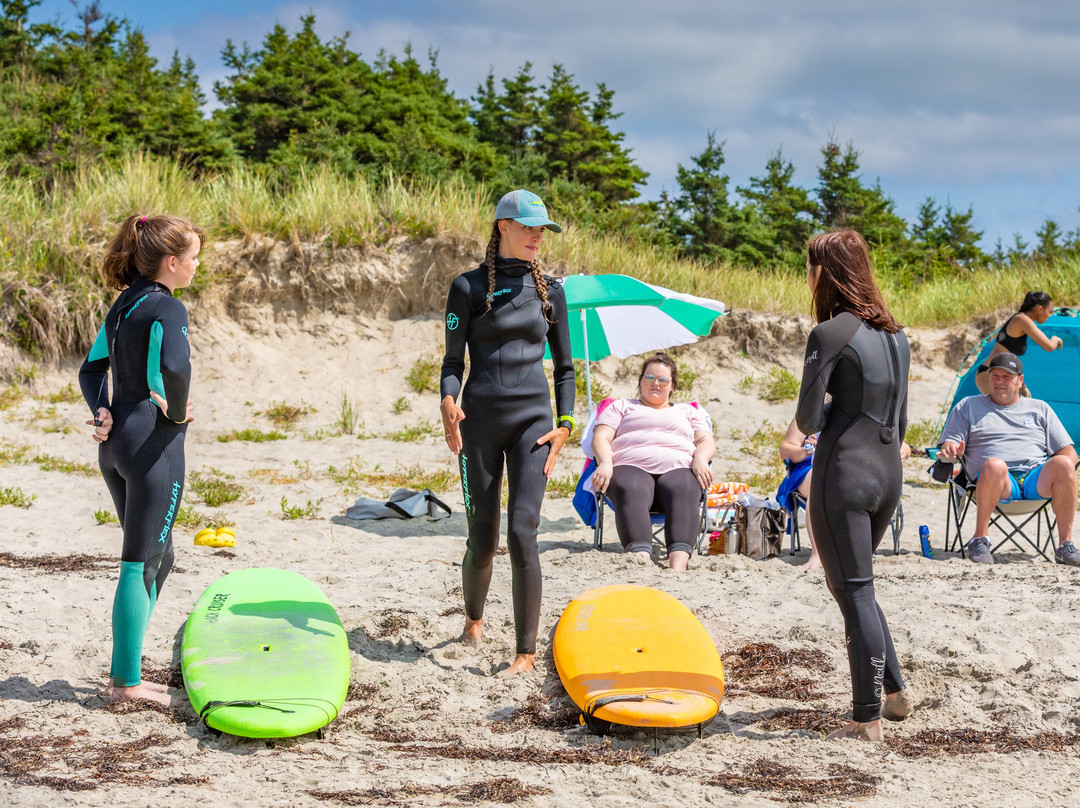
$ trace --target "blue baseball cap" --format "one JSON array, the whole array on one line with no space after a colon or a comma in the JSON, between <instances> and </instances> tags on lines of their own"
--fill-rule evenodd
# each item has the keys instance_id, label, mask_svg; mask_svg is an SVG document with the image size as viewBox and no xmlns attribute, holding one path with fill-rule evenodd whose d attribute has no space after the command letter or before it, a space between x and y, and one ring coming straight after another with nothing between
<instances>
[{"instance_id":1,"label":"blue baseball cap","mask_svg":"<svg viewBox=\"0 0 1080 808\"><path fill-rule=\"evenodd\" d=\"M540 197L529 191L522 189L518 189L505 194L497 204L494 217L496 221L503 219L512 219L523 225L533 227L542 226L555 232L562 232L562 227L549 219L547 213L546 208Z\"/></svg>"}]
</instances>

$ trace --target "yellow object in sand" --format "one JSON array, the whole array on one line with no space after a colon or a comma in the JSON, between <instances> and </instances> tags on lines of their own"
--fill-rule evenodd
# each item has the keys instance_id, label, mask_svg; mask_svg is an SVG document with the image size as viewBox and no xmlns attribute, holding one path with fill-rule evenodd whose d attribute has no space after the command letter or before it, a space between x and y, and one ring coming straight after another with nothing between
<instances>
[{"instance_id":1,"label":"yellow object in sand","mask_svg":"<svg viewBox=\"0 0 1080 808\"><path fill-rule=\"evenodd\" d=\"M707 723L717 715L723 698L724 680L720 654L707 631L694 614L670 594L643 586L615 585L589 590L575 597L566 608L556 628L553 646L555 664L567 693L583 713L590 728L605 722L638 727L681 727Z\"/></svg>"},{"instance_id":2,"label":"yellow object in sand","mask_svg":"<svg viewBox=\"0 0 1080 808\"><path fill-rule=\"evenodd\" d=\"M215 547L233 547L236 543L234 530L230 527L215 528L206 528L195 534L194 541L194 545L199 545Z\"/></svg>"}]
</instances>

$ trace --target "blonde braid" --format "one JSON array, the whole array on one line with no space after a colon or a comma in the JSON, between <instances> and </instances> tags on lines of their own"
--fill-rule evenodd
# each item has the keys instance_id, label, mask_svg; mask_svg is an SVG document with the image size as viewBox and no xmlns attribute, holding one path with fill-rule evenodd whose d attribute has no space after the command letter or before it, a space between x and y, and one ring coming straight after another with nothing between
<instances>
[{"instance_id":1,"label":"blonde braid","mask_svg":"<svg viewBox=\"0 0 1080 808\"><path fill-rule=\"evenodd\" d=\"M486 297L486 307L482 315L489 312L493 301L496 283L496 273L495 268L501 236L497 220L493 225L491 237L487 246L483 266L487 266L487 275L488 287Z\"/></svg>"},{"instance_id":2,"label":"blonde braid","mask_svg":"<svg viewBox=\"0 0 1080 808\"><path fill-rule=\"evenodd\" d=\"M534 259L530 264L530 270L536 286L538 295L542 304L542 308L545 318L549 323L553 322L549 317L552 306L548 299L548 293L547 284L541 271L538 260Z\"/></svg>"}]
</instances>

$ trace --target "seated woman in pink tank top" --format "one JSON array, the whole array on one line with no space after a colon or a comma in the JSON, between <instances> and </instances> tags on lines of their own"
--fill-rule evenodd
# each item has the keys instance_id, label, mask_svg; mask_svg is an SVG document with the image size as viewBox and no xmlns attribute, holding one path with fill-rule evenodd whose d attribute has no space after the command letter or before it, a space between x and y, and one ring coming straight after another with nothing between
<instances>
[{"instance_id":1,"label":"seated woman in pink tank top","mask_svg":"<svg viewBox=\"0 0 1080 808\"><path fill-rule=\"evenodd\" d=\"M684 570L696 543L701 495L713 481L709 463L716 450L707 414L695 405L670 402L671 394L678 389L677 365L669 355L660 352L644 360L639 378L639 398L614 400L598 417L593 434L592 447L597 466L592 479L596 490L606 493L614 505L617 533L625 551L651 558L652 531L649 515L651 507L664 514L669 567Z\"/></svg>"}]
</instances>

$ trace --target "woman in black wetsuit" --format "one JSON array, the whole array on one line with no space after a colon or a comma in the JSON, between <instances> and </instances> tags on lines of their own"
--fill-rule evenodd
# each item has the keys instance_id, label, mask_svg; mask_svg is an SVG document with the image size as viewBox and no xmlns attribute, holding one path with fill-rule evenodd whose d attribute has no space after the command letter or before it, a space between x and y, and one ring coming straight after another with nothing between
<instances>
[{"instance_id":1,"label":"woman in black wetsuit","mask_svg":"<svg viewBox=\"0 0 1080 808\"><path fill-rule=\"evenodd\" d=\"M902 482L901 449L905 432L909 359L908 343L899 323L889 312L872 277L866 241L855 231L843 230L819 235L808 244L807 278L812 294L816 325L808 339L796 421L803 434L821 433L815 451L808 511L827 583L843 614L853 692L852 721L830 736L882 740L881 716L897 721L909 714L911 706L886 621L875 599L872 559L900 499Z\"/></svg>"},{"instance_id":2,"label":"woman in black wetsuit","mask_svg":"<svg viewBox=\"0 0 1080 808\"><path fill-rule=\"evenodd\" d=\"M997 332L991 351L984 363L979 366L976 375L976 386L983 395L989 394L989 360L998 353L1009 352L1019 356L1026 352L1029 337L1044 350L1051 352L1063 348L1063 339L1057 336L1050 338L1039 328L1053 314L1053 303L1050 294L1040 291L1030 291L1026 294L1019 311L1008 319ZM1025 386L1022 390L1022 395L1030 395Z\"/></svg>"},{"instance_id":3,"label":"woman in black wetsuit","mask_svg":"<svg viewBox=\"0 0 1080 808\"><path fill-rule=\"evenodd\" d=\"M167 688L141 681L142 646L150 617L173 562L172 529L181 499L185 473L184 440L188 421L192 419L189 399L190 371L187 312L172 291L189 286L197 267L204 231L182 218L170 216L131 216L124 222L110 244L101 271L108 288L120 291L79 373L80 387L93 415L94 439L99 445L99 463L123 531L120 576L112 607L113 642L109 689L112 700L145 698L169 705ZM110 370L112 375L112 396L109 390Z\"/></svg>"},{"instance_id":4,"label":"woman in black wetsuit","mask_svg":"<svg viewBox=\"0 0 1080 808\"><path fill-rule=\"evenodd\" d=\"M523 189L507 193L498 204L484 263L454 280L447 296L445 323L446 350L441 375L441 413L447 445L458 458L469 531L462 572L466 618L463 640L478 648L486 599L499 538L501 481L505 462L509 490L507 540L511 563L516 636L516 658L505 673L511 674L534 668L542 585L537 542L540 511L547 481L558 454L573 428L574 372L571 357L566 302L562 286L541 274L536 257L546 229L561 233L561 227L550 220L541 198ZM542 362L547 344L553 360L557 424L553 430L551 398ZM469 377L461 393L466 345L470 361Z\"/></svg>"}]
</instances>

